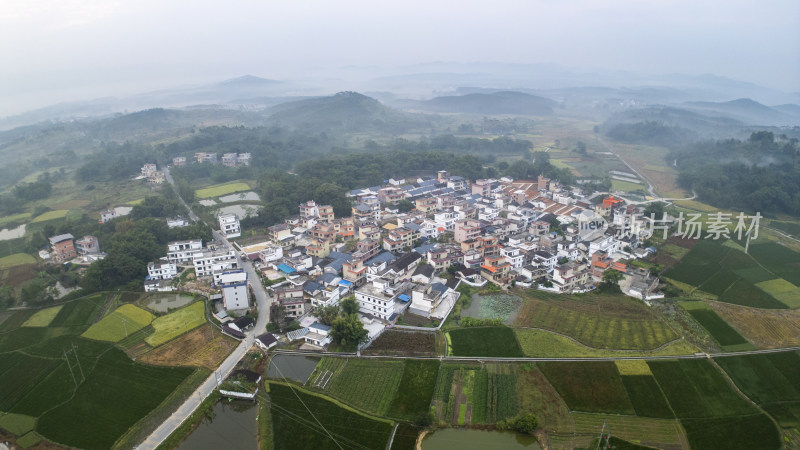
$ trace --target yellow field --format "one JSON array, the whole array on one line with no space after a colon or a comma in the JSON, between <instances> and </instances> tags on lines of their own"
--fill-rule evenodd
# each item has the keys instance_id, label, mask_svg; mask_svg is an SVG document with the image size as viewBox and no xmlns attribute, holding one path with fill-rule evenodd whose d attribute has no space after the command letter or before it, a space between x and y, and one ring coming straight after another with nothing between
<instances>
[{"instance_id":1,"label":"yellow field","mask_svg":"<svg viewBox=\"0 0 800 450\"><path fill-rule=\"evenodd\" d=\"M152 322L155 316L148 312L131 304L126 304L119 307L112 313L93 325L80 336L90 339L112 342L117 342L123 339L132 333L145 327Z\"/></svg>"},{"instance_id":2,"label":"yellow field","mask_svg":"<svg viewBox=\"0 0 800 450\"><path fill-rule=\"evenodd\" d=\"M22 324L23 327L44 327L48 326L62 308L64 306L62 305L54 307L48 308L37 312Z\"/></svg>"},{"instance_id":3,"label":"yellow field","mask_svg":"<svg viewBox=\"0 0 800 450\"><path fill-rule=\"evenodd\" d=\"M19 213L21 214L17 214L0 218L0 226L4 226L8 223L15 222L30 218L31 214L29 213Z\"/></svg>"},{"instance_id":4,"label":"yellow field","mask_svg":"<svg viewBox=\"0 0 800 450\"><path fill-rule=\"evenodd\" d=\"M637 184L619 180L613 179L611 180L612 186L612 190L617 190L621 191L630 192L639 190L646 191L647 189L647 185L643 183L641 184Z\"/></svg>"},{"instance_id":5,"label":"yellow field","mask_svg":"<svg viewBox=\"0 0 800 450\"><path fill-rule=\"evenodd\" d=\"M32 256L27 254L21 253L17 253L1 258L0 259L0 269L7 269L16 266L27 264L36 264L36 259Z\"/></svg>"},{"instance_id":6,"label":"yellow field","mask_svg":"<svg viewBox=\"0 0 800 450\"><path fill-rule=\"evenodd\" d=\"M205 188L196 190L194 195L198 198L212 198L237 192L246 191L251 189L249 185L243 182L235 182L212 186Z\"/></svg>"},{"instance_id":7,"label":"yellow field","mask_svg":"<svg viewBox=\"0 0 800 450\"><path fill-rule=\"evenodd\" d=\"M127 202L128 205L130 205L134 206L142 203L145 199L144 198L140 198L135 200Z\"/></svg>"},{"instance_id":8,"label":"yellow field","mask_svg":"<svg viewBox=\"0 0 800 450\"><path fill-rule=\"evenodd\" d=\"M755 284L758 288L771 295L782 303L791 308L800 308L800 288L789 282L781 278L772 280L760 282Z\"/></svg>"},{"instance_id":9,"label":"yellow field","mask_svg":"<svg viewBox=\"0 0 800 450\"><path fill-rule=\"evenodd\" d=\"M66 216L69 210L64 209L59 210L49 211L33 219L32 222L33 223L45 221L62 218Z\"/></svg>"},{"instance_id":10,"label":"yellow field","mask_svg":"<svg viewBox=\"0 0 800 450\"><path fill-rule=\"evenodd\" d=\"M205 305L203 301L199 301L166 315L157 318L151 323L155 330L154 334L146 338L145 342L151 346L156 347L177 337L205 323Z\"/></svg>"},{"instance_id":11,"label":"yellow field","mask_svg":"<svg viewBox=\"0 0 800 450\"><path fill-rule=\"evenodd\" d=\"M708 212L713 213L719 211L719 209L709 205L693 200L679 200L674 202L675 205L680 207L701 212Z\"/></svg>"},{"instance_id":12,"label":"yellow field","mask_svg":"<svg viewBox=\"0 0 800 450\"><path fill-rule=\"evenodd\" d=\"M719 302L708 302L713 310L749 341L759 348L776 348L800 346L800 310L770 310L754 308Z\"/></svg>"},{"instance_id":13,"label":"yellow field","mask_svg":"<svg viewBox=\"0 0 800 450\"><path fill-rule=\"evenodd\" d=\"M574 340L545 330L533 329L515 329L515 333L525 356L530 357L616 357L639 356L666 356L692 354L698 350L682 339L670 343L658 350L651 351L641 350L620 350L598 349L586 346Z\"/></svg>"},{"instance_id":14,"label":"yellow field","mask_svg":"<svg viewBox=\"0 0 800 450\"><path fill-rule=\"evenodd\" d=\"M615 363L620 374L623 375L653 375L646 361L644 360L616 360Z\"/></svg>"},{"instance_id":15,"label":"yellow field","mask_svg":"<svg viewBox=\"0 0 800 450\"><path fill-rule=\"evenodd\" d=\"M614 436L636 443L659 445L683 445L684 437L681 428L676 420L661 419L627 416L581 413L573 412L572 416L575 423L575 432L599 435L604 423L609 426Z\"/></svg>"}]
</instances>

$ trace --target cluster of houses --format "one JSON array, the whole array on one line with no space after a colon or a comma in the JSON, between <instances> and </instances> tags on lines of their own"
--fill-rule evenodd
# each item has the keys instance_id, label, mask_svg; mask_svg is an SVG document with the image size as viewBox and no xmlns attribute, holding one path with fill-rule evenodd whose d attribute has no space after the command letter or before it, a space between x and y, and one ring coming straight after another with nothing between
<instances>
[{"instance_id":1,"label":"cluster of houses","mask_svg":"<svg viewBox=\"0 0 800 450\"><path fill-rule=\"evenodd\" d=\"M147 163L142 166L141 171L140 179L145 179L149 182L155 184L162 184L165 180L165 176L163 172L158 170L156 164L151 163Z\"/></svg>"},{"instance_id":2,"label":"cluster of houses","mask_svg":"<svg viewBox=\"0 0 800 450\"><path fill-rule=\"evenodd\" d=\"M217 153L201 152L196 152L194 158L197 163L205 163L216 164L220 162L225 166L229 167L248 166L250 165L251 153L224 153L220 159ZM186 165L186 157L181 156L173 158L173 166L178 167Z\"/></svg>"},{"instance_id":3,"label":"cluster of houses","mask_svg":"<svg viewBox=\"0 0 800 450\"><path fill-rule=\"evenodd\" d=\"M49 248L41 250L39 253L40 258L53 261L59 263L71 262L79 264L87 264L104 258L106 255L100 251L99 241L96 237L88 235L76 240L72 234L66 233L49 238Z\"/></svg>"},{"instance_id":4,"label":"cluster of houses","mask_svg":"<svg viewBox=\"0 0 800 450\"><path fill-rule=\"evenodd\" d=\"M472 183L441 170L435 179L391 180L385 185L350 191L353 204L351 217L336 218L332 207L311 201L299 205L298 215L268 229L268 240L240 247L270 280L282 280L274 290L277 302L284 306L288 318L302 318L313 307L335 304L344 296L354 295L364 317L386 324L396 322L401 315L412 324L417 316L426 320L444 318L458 298L458 282L479 286L492 283L504 288L517 285L564 293L587 292L602 281L605 270L616 270L624 274L620 286L626 294L647 300L662 296L657 291L659 280L647 271L630 266L625 261L646 256L654 248L641 248L650 231L642 208L609 195L595 203L584 197L579 189L567 190L556 181L540 176L536 180L484 179ZM397 206L403 199L411 202L415 209L401 214Z\"/></svg>"}]
</instances>

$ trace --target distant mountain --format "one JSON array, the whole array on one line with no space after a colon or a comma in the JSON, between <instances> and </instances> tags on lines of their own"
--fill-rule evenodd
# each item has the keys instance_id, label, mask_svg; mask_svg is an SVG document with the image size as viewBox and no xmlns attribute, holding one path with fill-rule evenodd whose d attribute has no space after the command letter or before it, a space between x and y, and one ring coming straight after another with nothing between
<instances>
[{"instance_id":1,"label":"distant mountain","mask_svg":"<svg viewBox=\"0 0 800 450\"><path fill-rule=\"evenodd\" d=\"M794 104L783 104L781 105L772 106L772 108L778 111L782 112L791 116L800 121L800 105Z\"/></svg>"},{"instance_id":2,"label":"distant mountain","mask_svg":"<svg viewBox=\"0 0 800 450\"><path fill-rule=\"evenodd\" d=\"M728 117L724 117L713 111L697 111L671 106L655 105L647 107L627 109L611 116L601 127L604 133L610 133L619 125L626 125L650 122L657 123L667 127L695 132L699 137L717 139L726 138L738 135L745 127L744 122Z\"/></svg>"},{"instance_id":3,"label":"distant mountain","mask_svg":"<svg viewBox=\"0 0 800 450\"><path fill-rule=\"evenodd\" d=\"M502 91L489 93L475 93L458 96L449 96L437 97L430 100L415 103L417 108L427 111L453 113L488 114L488 115L503 114L528 115L552 115L555 102L545 98L514 91Z\"/></svg>"},{"instance_id":4,"label":"distant mountain","mask_svg":"<svg viewBox=\"0 0 800 450\"><path fill-rule=\"evenodd\" d=\"M271 87L283 83L280 81L272 80L249 75L242 76L217 83L217 86L240 88L246 88L250 89L254 88Z\"/></svg>"},{"instance_id":5,"label":"distant mountain","mask_svg":"<svg viewBox=\"0 0 800 450\"><path fill-rule=\"evenodd\" d=\"M738 120L750 125L775 126L795 126L800 125L800 120L793 116L787 113L765 105L748 98L741 98L736 100L725 102L687 102L682 104L689 109L704 112L713 112L723 116Z\"/></svg>"},{"instance_id":6,"label":"distant mountain","mask_svg":"<svg viewBox=\"0 0 800 450\"><path fill-rule=\"evenodd\" d=\"M402 132L422 125L429 121L420 116L409 114L389 108L373 98L354 92L341 92L332 96L313 98L280 104L271 108L266 111L269 121L279 125L297 128L331 129L341 131L371 131Z\"/></svg>"}]
</instances>

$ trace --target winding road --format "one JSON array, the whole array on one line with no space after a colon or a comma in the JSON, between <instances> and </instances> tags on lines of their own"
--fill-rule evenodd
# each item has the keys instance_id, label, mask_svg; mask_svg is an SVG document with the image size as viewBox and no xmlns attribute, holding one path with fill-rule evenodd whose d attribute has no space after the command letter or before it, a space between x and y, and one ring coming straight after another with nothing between
<instances>
[{"instance_id":1,"label":"winding road","mask_svg":"<svg viewBox=\"0 0 800 450\"><path fill-rule=\"evenodd\" d=\"M265 332L267 323L269 319L269 300L265 289L252 263L247 259L243 261L238 251L236 253L239 266L246 270L248 274L248 285L253 293L258 309L258 314L255 326L247 332L246 336L228 357L223 362L192 394L178 409L140 444L136 449L155 449L163 442L184 422L233 370L237 363L255 343L255 337ZM225 243L228 249L236 250L219 232L213 230L214 239ZM176 191L176 193L189 212L190 219L195 221L200 220L193 212ZM174 182L167 167L164 168L165 177L170 184L174 186Z\"/></svg>"}]
</instances>

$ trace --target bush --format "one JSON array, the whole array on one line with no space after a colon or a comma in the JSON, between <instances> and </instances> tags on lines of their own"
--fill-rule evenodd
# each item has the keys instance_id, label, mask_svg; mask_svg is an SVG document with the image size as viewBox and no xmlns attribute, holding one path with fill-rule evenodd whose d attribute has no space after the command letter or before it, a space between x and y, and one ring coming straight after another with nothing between
<instances>
[{"instance_id":1,"label":"bush","mask_svg":"<svg viewBox=\"0 0 800 450\"><path fill-rule=\"evenodd\" d=\"M498 430L513 430L525 434L532 434L538 426L538 419L531 413L524 413L515 417L507 419L503 421L498 421L496 425Z\"/></svg>"},{"instance_id":2,"label":"bush","mask_svg":"<svg viewBox=\"0 0 800 450\"><path fill-rule=\"evenodd\" d=\"M461 327L474 327L497 326L503 326L504 324L501 319L478 318L468 317L463 317L460 322Z\"/></svg>"}]
</instances>

